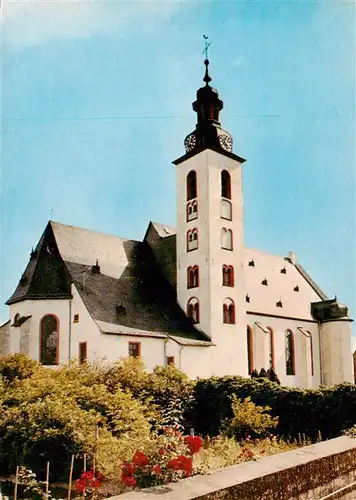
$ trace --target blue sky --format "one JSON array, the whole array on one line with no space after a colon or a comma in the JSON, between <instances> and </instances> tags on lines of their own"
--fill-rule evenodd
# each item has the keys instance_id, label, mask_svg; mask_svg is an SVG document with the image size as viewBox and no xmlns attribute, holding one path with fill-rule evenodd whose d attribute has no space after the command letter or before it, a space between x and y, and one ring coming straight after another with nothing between
<instances>
[{"instance_id":1,"label":"blue sky","mask_svg":"<svg viewBox=\"0 0 356 500\"><path fill-rule=\"evenodd\" d=\"M2 7L2 188L1 303L5 302L13 291L28 261L31 248L37 242L53 209L53 220L141 240L149 220L175 225L175 168L170 162L183 154L183 139L195 127L195 118L191 105L203 76L202 34L207 33L212 41L209 58L212 80L224 102L222 124L234 136L234 152L248 159L244 169L245 245L281 255L293 249L299 261L330 296L335 295L349 305L351 314L355 315L355 58L354 2L322 1L230 1L100 2L51 1L13 2L6 0ZM7 309L2 307L1 320L7 319Z\"/></svg>"}]
</instances>

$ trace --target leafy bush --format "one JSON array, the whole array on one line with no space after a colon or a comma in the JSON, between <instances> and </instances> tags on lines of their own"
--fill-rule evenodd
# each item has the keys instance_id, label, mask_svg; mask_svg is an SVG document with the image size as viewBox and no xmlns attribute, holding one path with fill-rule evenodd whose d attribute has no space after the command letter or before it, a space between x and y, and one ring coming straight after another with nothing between
<instances>
[{"instance_id":1,"label":"leafy bush","mask_svg":"<svg viewBox=\"0 0 356 500\"><path fill-rule=\"evenodd\" d=\"M130 461L125 461L122 465L121 479L124 485L143 488L155 485L162 484L192 475L193 471L193 455L199 452L203 444L203 440L197 436L184 436L177 428L171 427L166 427L161 435L155 437L152 441L150 447L143 451L137 450Z\"/></svg>"},{"instance_id":2,"label":"leafy bush","mask_svg":"<svg viewBox=\"0 0 356 500\"><path fill-rule=\"evenodd\" d=\"M30 378L38 369L39 363L31 359L26 355L21 353L17 353L11 355L0 358L0 378L2 377L5 383L12 383L16 380L21 380L26 378Z\"/></svg>"},{"instance_id":3,"label":"leafy bush","mask_svg":"<svg viewBox=\"0 0 356 500\"><path fill-rule=\"evenodd\" d=\"M232 418L231 402L230 398L234 393L238 399L243 399L250 396L254 404L271 407L270 415L274 417L279 417L276 433L286 439L294 439L304 434L313 441L318 440L319 431L324 439L338 436L345 430L356 424L356 385L345 383L331 387L321 387L317 389L306 390L298 388L281 386L266 379L255 378L249 379L236 376L228 376L226 377L214 377L198 380L194 388L194 406L187 417L197 433L204 435L217 436L224 420Z\"/></svg>"},{"instance_id":4,"label":"leafy bush","mask_svg":"<svg viewBox=\"0 0 356 500\"><path fill-rule=\"evenodd\" d=\"M194 383L182 372L173 366L159 366L154 369L153 373L146 373L143 362L140 358L123 358L114 364L102 370L101 378L101 382L107 386L110 391L114 391L119 387L129 390L135 399L140 400L154 412L151 416L151 422L157 426L178 425L182 428L186 424L184 417L190 408L193 398Z\"/></svg>"},{"instance_id":5,"label":"leafy bush","mask_svg":"<svg viewBox=\"0 0 356 500\"><path fill-rule=\"evenodd\" d=\"M110 393L107 386L96 382L98 369L75 365L57 370L52 370L40 367L30 378L24 378L16 383L0 391L0 469L5 472L13 472L17 464L28 466L43 476L46 461L51 461L52 480L67 478L71 454L82 456L86 452L89 466L97 449L97 463L103 473L116 474L120 462L141 443L150 438L150 424L147 417L151 411L139 401L133 399L132 395L118 387L114 393ZM99 425L99 436L96 440L96 429ZM116 471L112 462L116 456Z\"/></svg>"},{"instance_id":6,"label":"leafy bush","mask_svg":"<svg viewBox=\"0 0 356 500\"><path fill-rule=\"evenodd\" d=\"M243 440L249 436L253 438L258 437L263 437L269 434L277 425L278 421L278 417L272 417L266 412L269 412L271 408L267 406L259 406L252 402L250 396L241 401L233 394L231 398L232 402L232 409L233 415L232 419L225 422L223 426L223 433L230 437L234 436L237 440Z\"/></svg>"},{"instance_id":7,"label":"leafy bush","mask_svg":"<svg viewBox=\"0 0 356 500\"><path fill-rule=\"evenodd\" d=\"M219 436L214 438L205 438L204 447L194 458L194 470L198 473L205 474L212 471L241 463L246 461L253 460L274 454L284 452L298 447L296 443L289 443L272 436L261 440L257 439L253 441L247 440L243 443L238 443L235 438L229 438L225 436Z\"/></svg>"}]
</instances>

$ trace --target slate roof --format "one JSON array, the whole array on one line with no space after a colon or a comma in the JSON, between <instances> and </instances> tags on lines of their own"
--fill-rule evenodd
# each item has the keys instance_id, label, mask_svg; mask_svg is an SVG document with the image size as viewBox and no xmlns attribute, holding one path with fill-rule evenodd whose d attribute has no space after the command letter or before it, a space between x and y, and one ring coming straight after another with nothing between
<instances>
[{"instance_id":1,"label":"slate roof","mask_svg":"<svg viewBox=\"0 0 356 500\"><path fill-rule=\"evenodd\" d=\"M109 334L129 334L161 336L172 335L191 345L211 345L207 337L194 326L177 303L175 285L175 229L169 226L151 222L142 243L51 221L47 226L13 295L8 299L8 304L27 298L64 298L70 296L70 284L74 283L87 309L102 331ZM244 273L247 293L250 302L246 304L247 312L312 320L311 303L327 299L325 295L300 265L294 264L287 258L251 249L245 249ZM94 266L97 261L101 272L95 272ZM261 284L266 279L267 285Z\"/></svg>"},{"instance_id":2,"label":"slate roof","mask_svg":"<svg viewBox=\"0 0 356 500\"><path fill-rule=\"evenodd\" d=\"M199 331L181 309L176 300L176 291L161 272L147 243L117 237L51 221L47 226L35 250L35 257L31 258L25 272L27 286L18 285L8 304L27 298L56 298L57 288L63 293L68 280L74 284L91 316L106 333L141 333L163 335L171 334L194 341L208 341L207 337ZM47 288L42 294L32 295L31 290L38 288L46 281L58 281L52 290ZM96 272L93 268L97 261L101 272ZM47 276L40 276L42 268ZM163 232L163 225L158 229ZM64 279L59 281L58 275Z\"/></svg>"}]
</instances>

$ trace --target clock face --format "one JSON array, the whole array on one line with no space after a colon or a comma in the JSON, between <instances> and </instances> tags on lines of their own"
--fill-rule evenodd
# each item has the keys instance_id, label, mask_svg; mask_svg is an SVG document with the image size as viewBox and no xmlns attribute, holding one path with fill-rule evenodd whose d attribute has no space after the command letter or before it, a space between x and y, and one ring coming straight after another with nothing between
<instances>
[{"instance_id":1,"label":"clock face","mask_svg":"<svg viewBox=\"0 0 356 500\"><path fill-rule=\"evenodd\" d=\"M191 134L187 136L184 143L186 151L186 152L190 152L191 151L195 148L196 144L196 136L193 134Z\"/></svg>"},{"instance_id":2,"label":"clock face","mask_svg":"<svg viewBox=\"0 0 356 500\"><path fill-rule=\"evenodd\" d=\"M219 142L222 148L230 152L232 151L232 138L228 135L223 133L219 135Z\"/></svg>"}]
</instances>

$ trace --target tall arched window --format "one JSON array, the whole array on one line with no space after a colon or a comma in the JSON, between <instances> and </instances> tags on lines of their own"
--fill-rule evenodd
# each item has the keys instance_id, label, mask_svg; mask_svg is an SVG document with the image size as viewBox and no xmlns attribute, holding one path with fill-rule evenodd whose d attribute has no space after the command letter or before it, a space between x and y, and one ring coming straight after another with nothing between
<instances>
[{"instance_id":1,"label":"tall arched window","mask_svg":"<svg viewBox=\"0 0 356 500\"><path fill-rule=\"evenodd\" d=\"M247 345L248 365L248 373L250 376L254 368L253 367L253 334L251 326L247 326Z\"/></svg>"},{"instance_id":2,"label":"tall arched window","mask_svg":"<svg viewBox=\"0 0 356 500\"><path fill-rule=\"evenodd\" d=\"M229 298L225 298L227 299L224 299L223 310L223 321L224 323L233 324L235 323L235 306L233 300Z\"/></svg>"},{"instance_id":3,"label":"tall arched window","mask_svg":"<svg viewBox=\"0 0 356 500\"><path fill-rule=\"evenodd\" d=\"M59 351L58 347L59 341L59 322L56 316L52 315L47 315L42 318L40 325L40 362L44 365L57 365L58 363Z\"/></svg>"},{"instance_id":4,"label":"tall arched window","mask_svg":"<svg viewBox=\"0 0 356 500\"><path fill-rule=\"evenodd\" d=\"M224 169L221 173L221 197L229 199L231 199L231 178L229 172L225 170Z\"/></svg>"},{"instance_id":5,"label":"tall arched window","mask_svg":"<svg viewBox=\"0 0 356 500\"><path fill-rule=\"evenodd\" d=\"M223 249L232 250L233 248L233 241L232 230L224 228L222 228L221 231L221 246Z\"/></svg>"},{"instance_id":6,"label":"tall arched window","mask_svg":"<svg viewBox=\"0 0 356 500\"><path fill-rule=\"evenodd\" d=\"M192 266L194 267L189 266L187 272L187 288L192 288L199 287L199 267L197 266Z\"/></svg>"},{"instance_id":7,"label":"tall arched window","mask_svg":"<svg viewBox=\"0 0 356 500\"><path fill-rule=\"evenodd\" d=\"M233 266L223 265L222 270L222 282L223 286L228 286L233 287L234 285L234 270Z\"/></svg>"},{"instance_id":8,"label":"tall arched window","mask_svg":"<svg viewBox=\"0 0 356 500\"><path fill-rule=\"evenodd\" d=\"M187 307L187 316L191 318L192 319L194 323L199 323L200 317L199 306L199 302L197 298L196 297L192 297L188 302Z\"/></svg>"},{"instance_id":9,"label":"tall arched window","mask_svg":"<svg viewBox=\"0 0 356 500\"><path fill-rule=\"evenodd\" d=\"M267 335L268 355L268 365L269 369L275 369L274 354L274 332L272 328L268 327L266 328L270 331Z\"/></svg>"},{"instance_id":10,"label":"tall arched window","mask_svg":"<svg viewBox=\"0 0 356 500\"><path fill-rule=\"evenodd\" d=\"M286 370L286 374L289 375L295 375L295 354L294 335L292 331L288 329L285 333L285 350Z\"/></svg>"},{"instance_id":11,"label":"tall arched window","mask_svg":"<svg viewBox=\"0 0 356 500\"><path fill-rule=\"evenodd\" d=\"M196 172L192 170L188 173L187 178L187 200L189 200L193 199L197 197L197 179Z\"/></svg>"},{"instance_id":12,"label":"tall arched window","mask_svg":"<svg viewBox=\"0 0 356 500\"><path fill-rule=\"evenodd\" d=\"M189 251L194 250L198 248L198 230L199 229L195 228L190 230L187 232L187 251Z\"/></svg>"},{"instance_id":13,"label":"tall arched window","mask_svg":"<svg viewBox=\"0 0 356 500\"><path fill-rule=\"evenodd\" d=\"M188 203L187 206L187 221L193 220L197 218L198 216L198 204L196 200L193 201Z\"/></svg>"}]
</instances>

